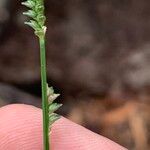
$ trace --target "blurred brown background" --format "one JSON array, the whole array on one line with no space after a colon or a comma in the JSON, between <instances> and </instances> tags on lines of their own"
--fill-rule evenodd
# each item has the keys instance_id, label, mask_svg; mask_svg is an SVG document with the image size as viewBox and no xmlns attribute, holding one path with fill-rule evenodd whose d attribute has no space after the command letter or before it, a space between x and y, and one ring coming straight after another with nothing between
<instances>
[{"instance_id":1,"label":"blurred brown background","mask_svg":"<svg viewBox=\"0 0 150 150\"><path fill-rule=\"evenodd\" d=\"M47 50L48 78L49 82L61 95L59 101L64 104L59 113L80 124L96 132L109 138L131 150L150 150L150 56L150 0L48 0L46 4L47 24L48 28L47 37ZM38 43L31 29L22 23L27 19L22 14L25 8L19 4L22 1L12 0L0 0L0 106L12 103L22 103L31 104L40 107L41 103L40 96L40 83L39 52Z\"/></svg>"}]
</instances>

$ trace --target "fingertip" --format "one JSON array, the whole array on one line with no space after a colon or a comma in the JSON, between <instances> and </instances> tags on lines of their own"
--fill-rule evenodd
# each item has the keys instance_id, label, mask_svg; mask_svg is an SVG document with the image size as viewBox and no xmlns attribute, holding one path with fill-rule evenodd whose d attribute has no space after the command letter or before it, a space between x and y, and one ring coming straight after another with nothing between
<instances>
[{"instance_id":1,"label":"fingertip","mask_svg":"<svg viewBox=\"0 0 150 150\"><path fill-rule=\"evenodd\" d=\"M62 117L62 118L55 123L53 127L52 134L52 149L55 150L93 150L97 150L101 149L105 150L109 149L110 150L126 150L123 147L108 139L104 137L94 133L83 127L74 123L69 120Z\"/></svg>"},{"instance_id":2,"label":"fingertip","mask_svg":"<svg viewBox=\"0 0 150 150\"><path fill-rule=\"evenodd\" d=\"M27 105L10 105L8 106L2 107L0 110L0 117L1 115L0 122L0 150L38 150L36 149L42 150L43 145L42 138L42 110L35 107ZM52 149L55 150L97 150L101 149L106 150L104 149L115 150L124 150L124 148L113 142L88 130L83 127L72 122L62 117L62 118L55 122L52 128L51 138L50 140Z\"/></svg>"},{"instance_id":3,"label":"fingertip","mask_svg":"<svg viewBox=\"0 0 150 150\"><path fill-rule=\"evenodd\" d=\"M41 119L41 110L35 107L27 105L13 104L15 105L9 105L1 108L0 111L0 140L0 150L19 150L23 149L24 150L28 150L32 149L33 150L42 149L42 138Z\"/></svg>"},{"instance_id":4,"label":"fingertip","mask_svg":"<svg viewBox=\"0 0 150 150\"><path fill-rule=\"evenodd\" d=\"M19 112L20 110L22 114L22 111L28 111L26 110L32 111L36 111L34 110L39 111L40 111L42 110L32 105L20 104L9 104L11 105L7 105L0 108L0 113L4 113L5 111L6 115L8 112L8 115L10 111L15 112Z\"/></svg>"}]
</instances>

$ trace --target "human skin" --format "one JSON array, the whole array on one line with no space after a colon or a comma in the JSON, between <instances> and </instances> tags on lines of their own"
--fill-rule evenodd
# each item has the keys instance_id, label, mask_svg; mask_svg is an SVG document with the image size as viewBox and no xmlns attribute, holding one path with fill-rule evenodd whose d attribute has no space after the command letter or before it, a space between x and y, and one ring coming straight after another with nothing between
<instances>
[{"instance_id":1,"label":"human skin","mask_svg":"<svg viewBox=\"0 0 150 150\"><path fill-rule=\"evenodd\" d=\"M27 105L15 104L14 105L10 105L0 108L0 150L43 150L42 145L42 113L41 109L31 106ZM127 150L110 140L106 138L92 132L79 125L76 124L62 117L61 119L55 122L52 128L51 137L51 150Z\"/></svg>"}]
</instances>

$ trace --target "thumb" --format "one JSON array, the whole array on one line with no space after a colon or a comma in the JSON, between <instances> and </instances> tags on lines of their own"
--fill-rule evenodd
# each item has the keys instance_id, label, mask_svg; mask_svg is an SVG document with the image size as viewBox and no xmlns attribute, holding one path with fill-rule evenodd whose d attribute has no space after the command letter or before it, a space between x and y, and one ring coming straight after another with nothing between
<instances>
[{"instance_id":1,"label":"thumb","mask_svg":"<svg viewBox=\"0 0 150 150\"><path fill-rule=\"evenodd\" d=\"M0 150L43 150L42 141L42 114L41 109L36 108L36 107L25 105L10 105L4 107L0 109ZM88 130L83 127L76 124L64 118L62 118L55 123L54 124L52 129L51 138L51 146L52 150L100 150L98 149L105 150L124 150L126 149L113 142Z\"/></svg>"}]
</instances>

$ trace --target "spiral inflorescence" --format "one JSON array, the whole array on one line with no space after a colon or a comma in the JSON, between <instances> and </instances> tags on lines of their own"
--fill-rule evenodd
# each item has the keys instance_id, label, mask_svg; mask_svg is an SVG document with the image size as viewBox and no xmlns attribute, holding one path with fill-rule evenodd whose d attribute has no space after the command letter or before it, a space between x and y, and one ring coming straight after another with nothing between
<instances>
[{"instance_id":1,"label":"spiral inflorescence","mask_svg":"<svg viewBox=\"0 0 150 150\"><path fill-rule=\"evenodd\" d=\"M31 27L35 30L35 34L39 37L43 37L44 36L46 32L46 28L45 24L46 18L44 14L44 5L43 0L28 0L24 2L22 2L22 5L24 5L29 8L29 10L23 13L25 15L31 18L28 22L25 22L25 24L29 25Z\"/></svg>"},{"instance_id":2,"label":"spiral inflorescence","mask_svg":"<svg viewBox=\"0 0 150 150\"><path fill-rule=\"evenodd\" d=\"M53 87L48 87L48 84L47 86L47 97L49 105L48 108L49 108L48 113L49 111L49 126L51 129L52 124L61 117L59 116L61 115L59 115L55 113L54 112L59 109L62 105L63 104L54 103L54 100L61 94L58 94L54 93L54 91Z\"/></svg>"}]
</instances>

